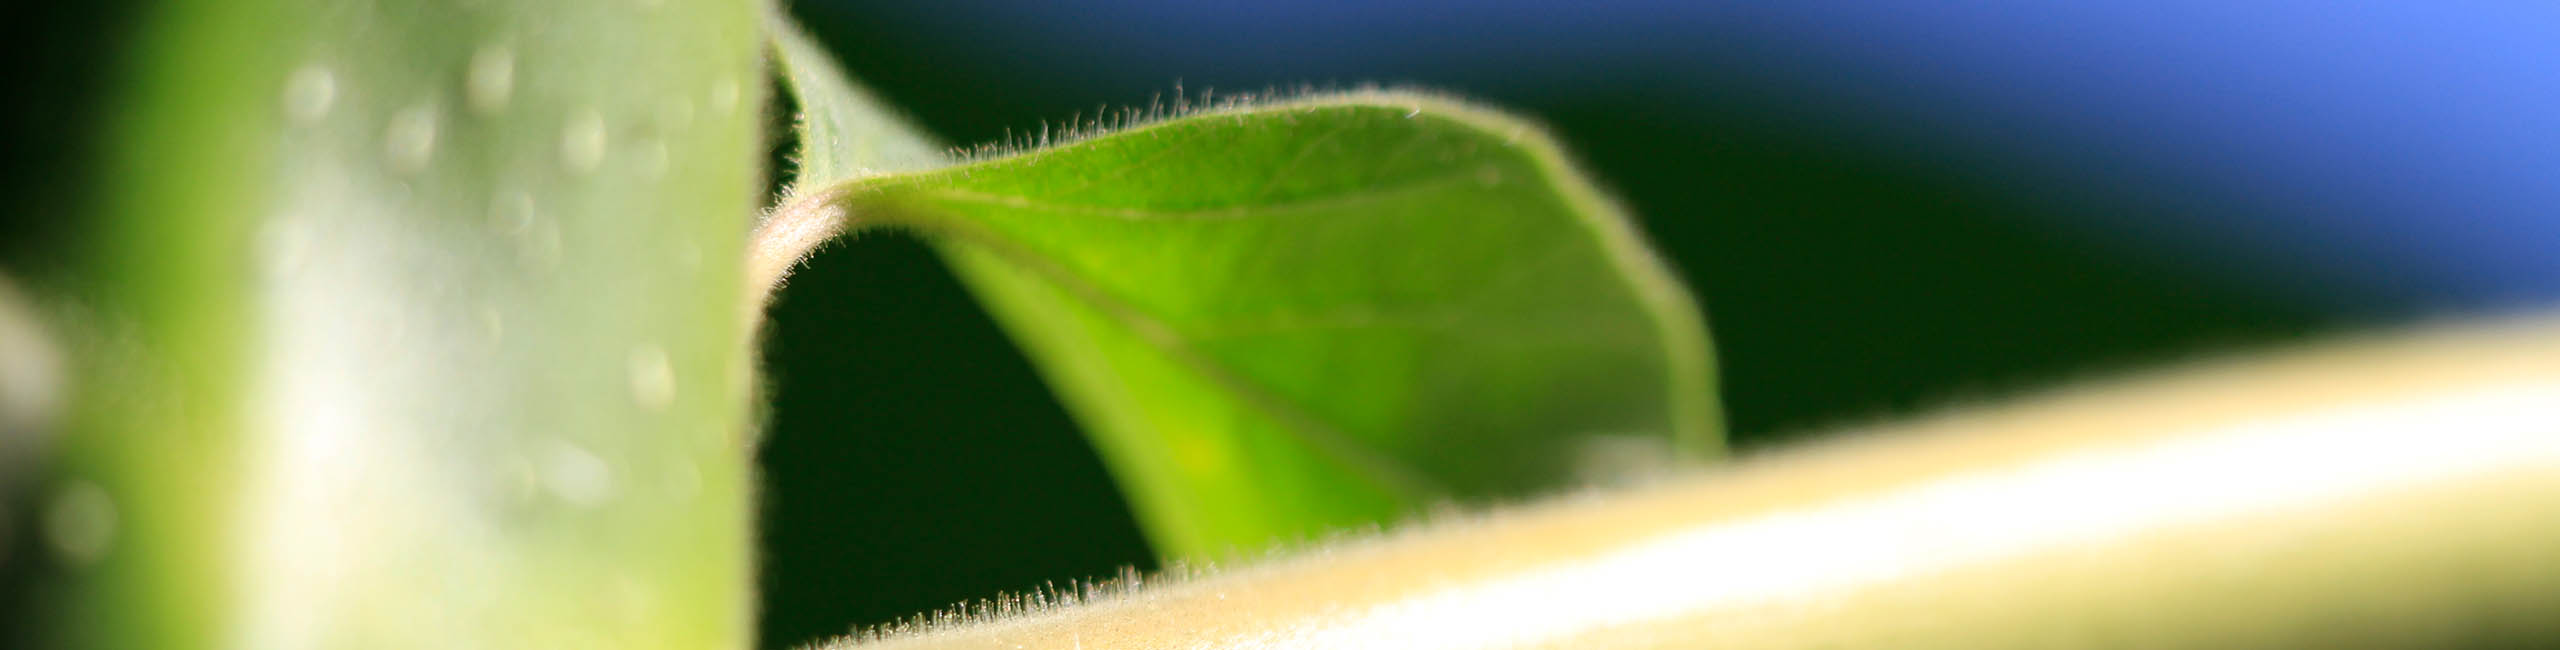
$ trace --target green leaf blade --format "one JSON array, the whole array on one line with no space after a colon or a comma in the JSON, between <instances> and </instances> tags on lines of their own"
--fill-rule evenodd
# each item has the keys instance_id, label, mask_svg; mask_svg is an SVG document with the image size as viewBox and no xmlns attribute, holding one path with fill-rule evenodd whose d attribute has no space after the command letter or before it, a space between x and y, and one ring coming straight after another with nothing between
<instances>
[{"instance_id":1,"label":"green leaf blade","mask_svg":"<svg viewBox=\"0 0 2560 650\"><path fill-rule=\"evenodd\" d=\"M799 143L792 193L845 178L928 169L948 163L940 148L875 95L851 82L817 41L772 6L766 20L768 43L786 91L799 101L799 114L794 116L794 127Z\"/></svg>"},{"instance_id":2,"label":"green leaf blade","mask_svg":"<svg viewBox=\"0 0 2560 650\"><path fill-rule=\"evenodd\" d=\"M1694 454L1711 455L1719 446L1704 332L1695 308L1618 212L1563 162L1552 144L1527 124L1435 96L1372 91L1210 111L1028 153L931 172L856 181L834 189L856 223L906 225L938 236L964 278L1031 353L1088 428L1140 510L1141 520L1167 556L1210 557L1349 527L1387 523L1440 500L1512 497L1585 480L1595 437L1674 441Z\"/></svg>"}]
</instances>

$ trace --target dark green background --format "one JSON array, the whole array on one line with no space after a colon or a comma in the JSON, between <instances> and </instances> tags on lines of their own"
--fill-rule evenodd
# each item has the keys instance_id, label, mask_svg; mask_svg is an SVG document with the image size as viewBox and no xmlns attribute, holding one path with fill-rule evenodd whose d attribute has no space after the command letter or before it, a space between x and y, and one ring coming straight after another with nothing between
<instances>
[{"instance_id":1,"label":"dark green background","mask_svg":"<svg viewBox=\"0 0 2560 650\"><path fill-rule=\"evenodd\" d=\"M1632 209L1704 303L1713 329L1735 445L1747 452L1828 423L1860 421L1943 403L1991 397L2056 380L2298 336L2344 323L2313 300L2212 276L2050 227L2110 209L2097 193L2020 184L2002 169L1950 166L1948 156L1874 124L1807 118L1783 96L1758 95L1739 85L1719 104L1701 108L1642 78L1608 77L1545 87L1442 87L1542 119ZM1027 365L921 245L901 235L871 235L828 248L793 278L774 312L766 349L775 413L765 446L766 641L774 648L970 599L1152 562L1094 455ZM1079 55L990 44L1004 36L833 3L798 10L857 76L951 143L986 143L1105 105L1144 104L1183 73L1173 60L1159 86L1125 87L1058 78L1019 62ZM1225 87L1294 86L1307 78L1231 79Z\"/></svg>"}]
</instances>

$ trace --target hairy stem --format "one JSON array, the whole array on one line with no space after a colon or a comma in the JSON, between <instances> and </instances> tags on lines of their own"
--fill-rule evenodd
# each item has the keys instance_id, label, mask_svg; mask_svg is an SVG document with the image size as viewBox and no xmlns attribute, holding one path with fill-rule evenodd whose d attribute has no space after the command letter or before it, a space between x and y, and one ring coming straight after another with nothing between
<instances>
[{"instance_id":1,"label":"hairy stem","mask_svg":"<svg viewBox=\"0 0 2560 650\"><path fill-rule=\"evenodd\" d=\"M2543 320L2226 364L2060 394L2018 406L1932 418L1633 492L1585 495L1343 544L1217 576L1176 578L1169 587L1029 596L884 631L868 639L893 648L1141 648L2418 647L2486 644L2543 647L2560 640L2560 567L2549 550L2560 545L2560 321Z\"/></svg>"},{"instance_id":2,"label":"hairy stem","mask_svg":"<svg viewBox=\"0 0 2560 650\"><path fill-rule=\"evenodd\" d=\"M847 191L845 184L823 186L784 200L760 223L751 236L747 258L747 295L755 299L749 303L759 310L788 277L793 268L810 255L819 246L845 232L850 224L849 212L842 199Z\"/></svg>"}]
</instances>

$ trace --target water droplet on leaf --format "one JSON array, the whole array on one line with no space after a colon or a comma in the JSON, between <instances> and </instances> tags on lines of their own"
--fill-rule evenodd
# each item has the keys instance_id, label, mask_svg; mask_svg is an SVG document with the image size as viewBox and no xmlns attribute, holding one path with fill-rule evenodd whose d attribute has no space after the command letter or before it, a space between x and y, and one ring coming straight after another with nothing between
<instances>
[{"instance_id":1,"label":"water droplet on leaf","mask_svg":"<svg viewBox=\"0 0 2560 650\"><path fill-rule=\"evenodd\" d=\"M635 403L651 411L663 411L671 404L676 394L676 378L669 358L664 349L653 344L640 346L632 351L627 361L630 389Z\"/></svg>"},{"instance_id":2,"label":"water droplet on leaf","mask_svg":"<svg viewBox=\"0 0 2560 650\"><path fill-rule=\"evenodd\" d=\"M722 115L730 114L737 108L740 101L742 92L740 83L735 77L723 77L716 81L712 88L710 98L711 106L714 111Z\"/></svg>"},{"instance_id":3,"label":"water droplet on leaf","mask_svg":"<svg viewBox=\"0 0 2560 650\"><path fill-rule=\"evenodd\" d=\"M614 496L615 488L611 467L602 459L580 445L557 439L547 439L539 451L538 461L544 485L554 496L574 505L593 506L602 504Z\"/></svg>"},{"instance_id":4,"label":"water droplet on leaf","mask_svg":"<svg viewBox=\"0 0 2560 650\"><path fill-rule=\"evenodd\" d=\"M94 482L75 480L63 486L47 504L43 516L43 533L48 545L71 566L87 566L103 558L113 546L118 528L118 511L112 497Z\"/></svg>"},{"instance_id":5,"label":"water droplet on leaf","mask_svg":"<svg viewBox=\"0 0 2560 650\"><path fill-rule=\"evenodd\" d=\"M514 56L511 49L503 45L491 45L478 50L471 58L466 75L466 97L469 107L481 114L493 114L503 109L510 100L514 83Z\"/></svg>"},{"instance_id":6,"label":"water droplet on leaf","mask_svg":"<svg viewBox=\"0 0 2560 650\"><path fill-rule=\"evenodd\" d=\"M571 171L581 173L591 172L601 165L608 146L606 128L602 116L593 109L587 109L576 114L568 123L562 132L560 143L563 161Z\"/></svg>"},{"instance_id":7,"label":"water droplet on leaf","mask_svg":"<svg viewBox=\"0 0 2560 650\"><path fill-rule=\"evenodd\" d=\"M394 171L415 172L424 169L432 159L436 143L439 115L433 104L419 104L401 110L392 116L385 130L385 144L388 161Z\"/></svg>"},{"instance_id":8,"label":"water droplet on leaf","mask_svg":"<svg viewBox=\"0 0 2560 650\"><path fill-rule=\"evenodd\" d=\"M297 122L310 123L326 116L334 103L336 92L335 75L326 67L315 63L305 65L293 71L289 76L283 92L283 104L287 116Z\"/></svg>"}]
</instances>

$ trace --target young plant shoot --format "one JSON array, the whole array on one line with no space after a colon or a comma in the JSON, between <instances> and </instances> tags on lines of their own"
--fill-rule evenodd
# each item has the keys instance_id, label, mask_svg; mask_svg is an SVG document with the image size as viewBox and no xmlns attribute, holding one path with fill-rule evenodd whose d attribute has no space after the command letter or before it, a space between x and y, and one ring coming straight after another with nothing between
<instances>
[{"instance_id":1,"label":"young plant shoot","mask_svg":"<svg viewBox=\"0 0 2560 650\"><path fill-rule=\"evenodd\" d=\"M82 250L0 284L0 483L1 538L41 552L4 573L28 626L0 631L0 645L87 648L823 648L2239 648L2560 646L2560 320L2517 318L2243 358L1845 432L1838 439L1723 465L1725 430L1705 315L1629 217L1533 122L1433 92L1365 88L1158 102L996 146L949 151L852 80L769 1L151 0L120 57L92 217L70 225ZM837 639L755 639L759 331L793 270L836 237L903 231L927 241L1034 365L1101 457L1168 573L1010 596ZM795 126L766 132L785 105Z\"/></svg>"}]
</instances>

